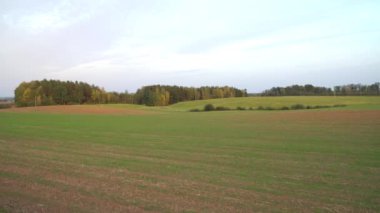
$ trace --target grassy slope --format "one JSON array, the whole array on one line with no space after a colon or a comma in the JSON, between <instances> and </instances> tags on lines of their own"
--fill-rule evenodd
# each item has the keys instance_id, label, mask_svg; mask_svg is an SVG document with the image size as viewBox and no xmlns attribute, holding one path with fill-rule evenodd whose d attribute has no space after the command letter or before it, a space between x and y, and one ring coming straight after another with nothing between
<instances>
[{"instance_id":1,"label":"grassy slope","mask_svg":"<svg viewBox=\"0 0 380 213\"><path fill-rule=\"evenodd\" d=\"M223 106L232 108L236 108L238 106L247 107L251 107L256 108L260 106L267 107L276 107L290 106L294 104L314 105L327 105L344 104L349 106L348 109L354 109L367 108L380 109L380 97L350 97L316 96L297 97L295 96L293 97L259 97L237 98L215 99L196 101L183 102L175 104L169 107L174 110L186 111L192 109L202 109L206 104L210 103L216 106Z\"/></svg>"},{"instance_id":2,"label":"grassy slope","mask_svg":"<svg viewBox=\"0 0 380 213\"><path fill-rule=\"evenodd\" d=\"M60 208L70 211L147 211L151 210L166 211L222 211L226 212L247 211L267 211L275 208L281 211L379 211L380 175L380 115L379 111L326 111L322 110L261 112L256 111L196 113L170 111L170 106L165 113L140 116L74 115L32 113L0 113L0 184L0 205L4 209L12 209L10 203L17 209L35 210ZM186 110L190 103L182 103L188 106L174 105L172 109ZM282 102L303 102L306 98L283 100ZM353 103L362 103L367 107L371 107L367 99L361 102L355 99ZM230 104L239 99L214 100L226 101ZM251 98L242 102L253 104ZM376 99L368 98L373 104Z\"/></svg>"}]
</instances>

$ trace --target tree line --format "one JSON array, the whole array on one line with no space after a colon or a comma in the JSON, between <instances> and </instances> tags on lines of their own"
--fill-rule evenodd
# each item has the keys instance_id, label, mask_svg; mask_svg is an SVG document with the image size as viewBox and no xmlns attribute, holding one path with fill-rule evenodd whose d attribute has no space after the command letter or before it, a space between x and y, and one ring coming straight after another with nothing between
<instances>
[{"instance_id":1,"label":"tree line","mask_svg":"<svg viewBox=\"0 0 380 213\"><path fill-rule=\"evenodd\" d=\"M107 92L104 89L97 86L82 82L77 82L53 80L45 80L40 81L22 82L15 90L15 102L17 106L63 105L72 104L95 104L118 103L129 103L133 102L133 96L127 93Z\"/></svg>"},{"instance_id":2,"label":"tree line","mask_svg":"<svg viewBox=\"0 0 380 213\"><path fill-rule=\"evenodd\" d=\"M198 88L192 87L170 86L164 85L152 85L143 87L136 92L135 97L135 103L140 104L151 106L164 106L184 101L199 100L213 99L218 98L241 97L247 97L247 91L238 89L233 87L223 86L225 87L202 87Z\"/></svg>"},{"instance_id":3,"label":"tree line","mask_svg":"<svg viewBox=\"0 0 380 213\"><path fill-rule=\"evenodd\" d=\"M370 85L355 84L351 84L340 86L335 86L334 89L334 93L335 95L350 96L376 96L380 95L380 83L378 82Z\"/></svg>"},{"instance_id":4,"label":"tree line","mask_svg":"<svg viewBox=\"0 0 380 213\"><path fill-rule=\"evenodd\" d=\"M127 92L108 92L97 86L82 82L75 81L75 82L70 81L48 80L45 79L41 81L22 82L15 90L15 102L17 106L63 105L72 104L97 104L120 103L127 103L140 104L150 106L165 106L184 101L213 99L216 98L247 97L247 91L228 86L220 87L211 87L207 86L198 88L192 87L188 87L159 85L145 86L137 90L135 94L131 94ZM274 87L261 93L260 96L330 96L334 95L341 96L376 96L380 95L380 83L375 83L370 85L355 84L351 84L340 86L336 86L332 89L327 87L318 87L310 84L304 85L295 85L284 87Z\"/></svg>"},{"instance_id":5,"label":"tree line","mask_svg":"<svg viewBox=\"0 0 380 213\"><path fill-rule=\"evenodd\" d=\"M380 95L380 83L375 83L370 85L354 84L349 84L340 86L336 86L332 89L327 87L320 87L314 86L310 84L304 85L295 85L284 87L274 87L268 90L266 90L259 95L264 96L331 96L335 95L340 96L376 96Z\"/></svg>"},{"instance_id":6,"label":"tree line","mask_svg":"<svg viewBox=\"0 0 380 213\"><path fill-rule=\"evenodd\" d=\"M22 82L15 90L15 102L17 106L31 106L54 105L81 104L97 104L120 103L129 103L142 104L150 106L164 106L183 101L196 100L201 100L215 98L242 97L248 96L246 90L241 90L231 87L202 87L198 88L190 87L168 86L159 85L147 86L140 88L135 94L112 92L108 92L97 86L82 82L78 82L53 80L45 80L40 81Z\"/></svg>"}]
</instances>

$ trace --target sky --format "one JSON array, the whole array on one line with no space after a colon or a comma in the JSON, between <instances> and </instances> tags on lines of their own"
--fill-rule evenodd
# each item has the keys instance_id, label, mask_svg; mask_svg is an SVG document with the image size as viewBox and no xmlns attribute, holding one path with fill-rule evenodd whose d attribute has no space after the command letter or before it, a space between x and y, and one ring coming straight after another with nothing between
<instances>
[{"instance_id":1,"label":"sky","mask_svg":"<svg viewBox=\"0 0 380 213\"><path fill-rule=\"evenodd\" d=\"M23 81L50 79L82 81L104 87L107 91L132 92L144 85L159 84L189 86L221 86L228 85L254 92L260 92L275 86L284 86L296 84L311 84L319 86L330 86L352 83L368 84L380 81L380 0L374 0L192 0L13 0L1 0L0 5L0 96L13 96L16 86Z\"/></svg>"}]
</instances>

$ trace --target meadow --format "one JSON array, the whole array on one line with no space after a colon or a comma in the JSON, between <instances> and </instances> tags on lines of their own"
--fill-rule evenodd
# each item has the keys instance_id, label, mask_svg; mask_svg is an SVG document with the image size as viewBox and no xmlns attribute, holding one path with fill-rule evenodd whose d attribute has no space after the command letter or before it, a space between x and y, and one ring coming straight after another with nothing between
<instances>
[{"instance_id":1,"label":"meadow","mask_svg":"<svg viewBox=\"0 0 380 213\"><path fill-rule=\"evenodd\" d=\"M0 212L31 211L56 212L269 212L380 212L380 97L248 97L184 102L165 107L150 107L122 104L106 105L32 107L0 110ZM347 107L309 110L269 111L250 111L188 112L194 108L201 108L207 103L228 107L288 106L293 104L320 105L343 104Z\"/></svg>"}]
</instances>

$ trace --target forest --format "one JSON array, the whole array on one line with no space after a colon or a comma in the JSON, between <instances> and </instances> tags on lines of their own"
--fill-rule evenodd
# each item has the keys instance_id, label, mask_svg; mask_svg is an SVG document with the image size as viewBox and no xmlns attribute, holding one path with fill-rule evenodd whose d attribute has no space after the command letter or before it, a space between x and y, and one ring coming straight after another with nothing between
<instances>
[{"instance_id":1,"label":"forest","mask_svg":"<svg viewBox=\"0 0 380 213\"><path fill-rule=\"evenodd\" d=\"M202 100L214 98L241 97L247 96L246 90L241 90L231 87L226 86L222 87L202 87L198 88L192 87L166 86L157 85L141 87L135 94L112 92L108 92L97 86L82 82L77 82L53 80L45 80L40 81L22 82L15 90L15 102L17 106L32 106L55 105L82 104L97 104L120 103L130 103L141 104L149 106L164 106L183 101L196 100Z\"/></svg>"},{"instance_id":2,"label":"forest","mask_svg":"<svg viewBox=\"0 0 380 213\"><path fill-rule=\"evenodd\" d=\"M137 90L134 94L126 92L108 92L103 88L83 82L79 82L52 80L44 80L40 81L22 82L15 90L15 104L18 106L32 106L55 105L84 104L98 104L121 103L139 104L150 106L165 106L185 101L235 97L247 97L247 91L228 86L220 87L215 86L213 87L206 86L197 88L193 87L158 85L145 86ZM310 84L304 85L295 85L284 87L274 87L259 94L261 96L331 96L335 95L340 96L376 96L380 95L380 83L375 83L370 85L355 84L351 84L340 86L336 86L332 89L327 87L318 87Z\"/></svg>"},{"instance_id":3,"label":"forest","mask_svg":"<svg viewBox=\"0 0 380 213\"><path fill-rule=\"evenodd\" d=\"M164 106L184 101L197 100L202 100L218 98L241 97L247 96L247 90L240 90L236 88L227 86L221 87L203 87L197 88L191 87L169 86L154 85L152 86L145 86L138 90L134 96L135 104L143 104L149 106Z\"/></svg>"},{"instance_id":4,"label":"forest","mask_svg":"<svg viewBox=\"0 0 380 213\"><path fill-rule=\"evenodd\" d=\"M380 83L375 83L370 85L354 84L350 84L339 86L335 86L333 89L325 87L317 87L309 84L303 85L305 86L299 85L295 85L284 87L274 87L261 93L261 96L334 96L332 95L341 96L376 96L380 95Z\"/></svg>"},{"instance_id":5,"label":"forest","mask_svg":"<svg viewBox=\"0 0 380 213\"><path fill-rule=\"evenodd\" d=\"M40 81L22 82L15 90L15 104L18 106L27 106L56 105L79 104L93 104L116 103L133 103L132 96L127 93L107 92L104 89L97 86L82 82L77 82L53 80L45 80Z\"/></svg>"}]
</instances>

